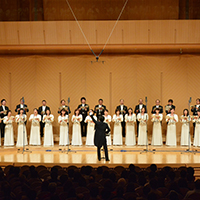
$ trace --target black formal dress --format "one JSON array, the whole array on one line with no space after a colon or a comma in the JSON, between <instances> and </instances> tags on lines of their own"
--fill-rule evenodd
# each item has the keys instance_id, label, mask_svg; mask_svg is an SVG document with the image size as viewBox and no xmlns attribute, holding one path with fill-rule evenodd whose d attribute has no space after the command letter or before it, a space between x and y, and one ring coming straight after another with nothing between
<instances>
[{"instance_id":1,"label":"black formal dress","mask_svg":"<svg viewBox=\"0 0 200 200\"><path fill-rule=\"evenodd\" d=\"M99 105L96 105L94 109L94 111L96 114L97 118L99 118L99 116L103 116L104 114L104 112L106 108L105 104L104 106L103 104L100 108Z\"/></svg>"},{"instance_id":2,"label":"black formal dress","mask_svg":"<svg viewBox=\"0 0 200 200\"><path fill-rule=\"evenodd\" d=\"M5 128L5 124L3 122L3 120L2 120L0 125L1 133L1 138L4 138ZM1 113L3 110L4 112L3 106L0 106L0 113L0 117L3 119L7 114L7 112L3 113ZM5 110L7 111L10 109L6 106L5 105Z\"/></svg>"},{"instance_id":3,"label":"black formal dress","mask_svg":"<svg viewBox=\"0 0 200 200\"><path fill-rule=\"evenodd\" d=\"M137 119L137 114L142 112L141 111L141 110L140 105L143 105L141 107L144 107L145 109L145 113L147 113L147 109L146 105L143 104L139 104L135 106L135 108L134 112L136 115L136 119ZM137 136L138 138L139 130L139 122L140 121L136 120L137 123Z\"/></svg>"},{"instance_id":4,"label":"black formal dress","mask_svg":"<svg viewBox=\"0 0 200 200\"><path fill-rule=\"evenodd\" d=\"M26 114L26 112L29 112L28 106L26 104L19 104L16 106L15 113L16 111L19 115L20 114L20 110L17 109L23 108L24 110L23 114ZM22 107L20 106L22 105Z\"/></svg>"},{"instance_id":5,"label":"black formal dress","mask_svg":"<svg viewBox=\"0 0 200 200\"><path fill-rule=\"evenodd\" d=\"M192 109L191 107L191 111L195 117L196 116L198 115L197 111L200 107L199 105L199 107L196 105L194 105ZM193 123L193 136L194 138L195 128L196 123ZM197 107L198 107L198 108L197 109Z\"/></svg>"},{"instance_id":6,"label":"black formal dress","mask_svg":"<svg viewBox=\"0 0 200 200\"><path fill-rule=\"evenodd\" d=\"M82 137L86 137L87 133L87 123L85 123L85 119L87 116L87 114L89 110L89 105L87 104L81 104L78 106L78 110L80 107L80 113L82 116L82 121L80 123L81 127L81 131Z\"/></svg>"},{"instance_id":7,"label":"black formal dress","mask_svg":"<svg viewBox=\"0 0 200 200\"><path fill-rule=\"evenodd\" d=\"M44 135L44 129L45 123L42 122L43 118L44 114L45 116L46 110L50 110L50 107L46 106L45 105L45 109L43 112L43 106L40 106L38 109L38 114L41 115L40 128L40 133L42 138Z\"/></svg>"},{"instance_id":8,"label":"black formal dress","mask_svg":"<svg viewBox=\"0 0 200 200\"><path fill-rule=\"evenodd\" d=\"M108 161L109 160L108 153L106 138L106 134L110 132L110 128L109 128L108 124L103 122L98 121L97 122L94 118L92 114L91 117L93 121L95 124L95 130L94 143L97 148L98 161L99 160L101 160L101 153L100 151L102 146L104 147L105 155L106 160Z\"/></svg>"},{"instance_id":9,"label":"black formal dress","mask_svg":"<svg viewBox=\"0 0 200 200\"><path fill-rule=\"evenodd\" d=\"M66 111L66 115L69 115L71 113L70 106L69 108L66 104L65 106L60 106L58 112L60 114L62 109L64 108Z\"/></svg>"},{"instance_id":10,"label":"black formal dress","mask_svg":"<svg viewBox=\"0 0 200 200\"><path fill-rule=\"evenodd\" d=\"M156 107L157 109L156 105L152 107L151 115L152 114L156 114ZM158 107L159 109L159 113L162 114L163 112L163 106L159 105Z\"/></svg>"},{"instance_id":11,"label":"black formal dress","mask_svg":"<svg viewBox=\"0 0 200 200\"><path fill-rule=\"evenodd\" d=\"M123 121L121 122L122 130L122 134L124 138L125 136L125 126L126 128L125 116L128 112L127 106L123 105L123 106L122 108L120 104L119 106L116 107L117 110L120 110L120 114L124 115L123 116Z\"/></svg>"}]
</instances>

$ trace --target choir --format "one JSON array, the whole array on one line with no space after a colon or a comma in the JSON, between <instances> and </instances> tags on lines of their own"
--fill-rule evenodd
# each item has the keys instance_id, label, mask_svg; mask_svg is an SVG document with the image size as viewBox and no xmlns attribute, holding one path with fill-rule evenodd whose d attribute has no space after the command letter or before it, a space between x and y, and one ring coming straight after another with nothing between
<instances>
[{"instance_id":1,"label":"choir","mask_svg":"<svg viewBox=\"0 0 200 200\"><path fill-rule=\"evenodd\" d=\"M190 130L190 122L192 122L194 126L194 137L193 146L200 147L200 98L196 99L196 105L190 107L193 115L189 115L189 109L184 109L180 119L175 112L175 107L172 99L168 99L168 103L165 107L166 117L163 116L163 106L160 105L160 99L156 100L154 105L151 110L151 117L147 113L147 108L142 99L139 99L139 104L135 106L134 110L124 105L124 100L120 99L120 104L116 108L115 113L112 118L103 102L103 98L98 100L99 104L95 106L94 111L86 104L86 97L81 97L81 104L76 108L72 117L71 116L72 128L72 136L71 145L78 146L82 146L82 137L86 137L86 146L94 146L94 141L95 125L89 113L90 111L95 113L94 119L97 120L100 116L104 116L104 121L111 129L111 121L113 124L113 143L109 132L106 136L107 145L123 145L123 137L125 137L125 146L148 145L148 120L150 119L152 123L152 135L151 146L163 146L162 129L162 121L166 120L167 125L166 140L166 146L176 146L177 144L176 124L180 121L181 125L181 133L180 146L186 146L191 145ZM15 112L17 112L17 116L13 116L12 113L6 105L6 100L2 98L0 109L0 133L4 140L4 146L14 146L14 140L13 125L14 121L18 125L16 146L20 147L28 145L41 145L41 137L44 137L43 147L54 146L53 129L54 116L47 105L46 99L42 101L42 105L39 109L35 108L29 118L27 119L28 106L24 103L24 99L20 98L20 104L16 106ZM61 105L58 109L58 121L60 133L59 142L59 146L65 146L70 144L69 136L70 106L66 105L66 101L62 98ZM31 124L29 143L28 140L26 126L28 120Z\"/></svg>"}]
</instances>

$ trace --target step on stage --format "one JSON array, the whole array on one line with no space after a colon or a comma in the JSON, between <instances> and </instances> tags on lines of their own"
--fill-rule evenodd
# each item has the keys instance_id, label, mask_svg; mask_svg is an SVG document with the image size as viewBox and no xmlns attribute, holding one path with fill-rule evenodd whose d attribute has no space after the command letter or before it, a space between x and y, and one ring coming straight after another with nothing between
<instances>
[{"instance_id":1,"label":"step on stage","mask_svg":"<svg viewBox=\"0 0 200 200\"><path fill-rule=\"evenodd\" d=\"M71 151L67 151L68 147L63 147L56 145L53 147L31 146L27 146L26 149L28 149L32 152L26 152L22 153L22 147L19 152L18 147L1 147L0 156L0 166L13 165L17 166L28 165L44 165L48 167L51 167L55 165L59 165L65 167L72 165L76 165L78 167L85 165L90 165L96 167L106 165L112 168L118 165L121 165L127 168L131 163L141 167L146 167L153 163L157 164L159 168L168 165L174 167L185 166L200 167L200 148L192 148L193 152L184 152L188 148L179 146L175 147L170 147L164 146L160 147L156 147L149 146L149 150L156 150L152 152L144 152L145 146L137 146L133 147L121 146L108 146L110 162L106 162L103 158L100 162L97 159L96 147L78 146L70 146ZM102 156L104 155L102 151Z\"/></svg>"}]
</instances>

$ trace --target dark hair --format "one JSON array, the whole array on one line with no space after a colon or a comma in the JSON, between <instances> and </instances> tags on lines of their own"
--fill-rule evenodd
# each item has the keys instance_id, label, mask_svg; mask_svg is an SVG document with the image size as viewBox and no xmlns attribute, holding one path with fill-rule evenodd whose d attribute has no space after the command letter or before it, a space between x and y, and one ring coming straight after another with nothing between
<instances>
[{"instance_id":1,"label":"dark hair","mask_svg":"<svg viewBox=\"0 0 200 200\"><path fill-rule=\"evenodd\" d=\"M198 98L197 97L196 102L197 100L200 101L200 98Z\"/></svg>"},{"instance_id":2,"label":"dark hair","mask_svg":"<svg viewBox=\"0 0 200 200\"><path fill-rule=\"evenodd\" d=\"M170 99L168 100L168 104L169 102L173 103L173 101L174 100Z\"/></svg>"},{"instance_id":3,"label":"dark hair","mask_svg":"<svg viewBox=\"0 0 200 200\"><path fill-rule=\"evenodd\" d=\"M60 110L60 114L62 117L62 111L64 111L66 115L66 110L64 108Z\"/></svg>"},{"instance_id":4,"label":"dark hair","mask_svg":"<svg viewBox=\"0 0 200 200\"><path fill-rule=\"evenodd\" d=\"M200 189L200 179L197 179L195 182L195 187L196 189Z\"/></svg>"},{"instance_id":5,"label":"dark hair","mask_svg":"<svg viewBox=\"0 0 200 200\"><path fill-rule=\"evenodd\" d=\"M2 98L1 103L4 101L5 101L7 100L3 99Z\"/></svg>"},{"instance_id":6,"label":"dark hair","mask_svg":"<svg viewBox=\"0 0 200 200\"><path fill-rule=\"evenodd\" d=\"M187 112L187 117L189 114L189 110L187 109L184 109L183 112L183 117L184 115L184 111L186 110Z\"/></svg>"},{"instance_id":7,"label":"dark hair","mask_svg":"<svg viewBox=\"0 0 200 200\"><path fill-rule=\"evenodd\" d=\"M87 98L83 97L82 96L81 101L84 100L86 101L86 99Z\"/></svg>"},{"instance_id":8,"label":"dark hair","mask_svg":"<svg viewBox=\"0 0 200 200\"><path fill-rule=\"evenodd\" d=\"M100 98L98 101L102 101L104 100Z\"/></svg>"},{"instance_id":9,"label":"dark hair","mask_svg":"<svg viewBox=\"0 0 200 200\"><path fill-rule=\"evenodd\" d=\"M38 113L38 109L36 108L34 108L33 111L36 110L37 110Z\"/></svg>"},{"instance_id":10,"label":"dark hair","mask_svg":"<svg viewBox=\"0 0 200 200\"><path fill-rule=\"evenodd\" d=\"M129 106L128 111L131 110L132 111L131 114L133 114L133 109L130 107Z\"/></svg>"},{"instance_id":11,"label":"dark hair","mask_svg":"<svg viewBox=\"0 0 200 200\"><path fill-rule=\"evenodd\" d=\"M157 110L160 111L160 109L158 108L156 108L155 111Z\"/></svg>"},{"instance_id":12,"label":"dark hair","mask_svg":"<svg viewBox=\"0 0 200 200\"><path fill-rule=\"evenodd\" d=\"M59 102L62 103L62 101L67 102L63 99Z\"/></svg>"},{"instance_id":13,"label":"dark hair","mask_svg":"<svg viewBox=\"0 0 200 200\"><path fill-rule=\"evenodd\" d=\"M116 109L115 112L116 115L119 110L120 113L120 110L118 109Z\"/></svg>"},{"instance_id":14,"label":"dark hair","mask_svg":"<svg viewBox=\"0 0 200 200\"><path fill-rule=\"evenodd\" d=\"M50 115L51 113L50 108L49 110L48 108L45 112L46 116L47 114L47 112L48 110Z\"/></svg>"},{"instance_id":15,"label":"dark hair","mask_svg":"<svg viewBox=\"0 0 200 200\"><path fill-rule=\"evenodd\" d=\"M170 110L170 112L173 108L175 111L175 107L171 107Z\"/></svg>"},{"instance_id":16,"label":"dark hair","mask_svg":"<svg viewBox=\"0 0 200 200\"><path fill-rule=\"evenodd\" d=\"M76 115L76 111L78 110L80 114L80 112L78 108L76 108L74 112L75 117Z\"/></svg>"},{"instance_id":17,"label":"dark hair","mask_svg":"<svg viewBox=\"0 0 200 200\"><path fill-rule=\"evenodd\" d=\"M46 100L42 100L42 102L46 102Z\"/></svg>"},{"instance_id":18,"label":"dark hair","mask_svg":"<svg viewBox=\"0 0 200 200\"><path fill-rule=\"evenodd\" d=\"M104 112L106 111L109 112L108 109L105 109Z\"/></svg>"},{"instance_id":19,"label":"dark hair","mask_svg":"<svg viewBox=\"0 0 200 200\"><path fill-rule=\"evenodd\" d=\"M99 116L99 121L103 122L105 118L103 117L105 116Z\"/></svg>"},{"instance_id":20,"label":"dark hair","mask_svg":"<svg viewBox=\"0 0 200 200\"><path fill-rule=\"evenodd\" d=\"M25 110L22 108L20 108L20 110Z\"/></svg>"}]
</instances>

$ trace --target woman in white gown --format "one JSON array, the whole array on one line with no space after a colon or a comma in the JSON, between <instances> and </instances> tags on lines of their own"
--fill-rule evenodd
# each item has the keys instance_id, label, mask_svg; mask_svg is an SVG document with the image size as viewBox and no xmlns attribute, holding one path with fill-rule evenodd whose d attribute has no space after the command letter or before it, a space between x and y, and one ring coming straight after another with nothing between
<instances>
[{"instance_id":1,"label":"woman in white gown","mask_svg":"<svg viewBox=\"0 0 200 200\"><path fill-rule=\"evenodd\" d=\"M126 129L126 134L125 145L129 146L133 146L136 145L135 127L136 117L135 112L134 114L132 108L129 108L128 110L128 114L125 115Z\"/></svg>"},{"instance_id":2,"label":"woman in white gown","mask_svg":"<svg viewBox=\"0 0 200 200\"><path fill-rule=\"evenodd\" d=\"M20 114L16 115L15 120L18 125L18 133L16 146L18 147L22 147L24 145L28 145L27 138L27 134L25 122L26 122L27 118L26 114L23 114L24 112L23 108L20 108Z\"/></svg>"},{"instance_id":3,"label":"woman in white gown","mask_svg":"<svg viewBox=\"0 0 200 200\"><path fill-rule=\"evenodd\" d=\"M110 129L110 124L112 119L110 115L109 116L108 111L109 110L105 109L104 114L104 122L108 124L108 125ZM110 133L106 135L106 141L108 146L112 145L111 140L111 133Z\"/></svg>"},{"instance_id":4,"label":"woman in white gown","mask_svg":"<svg viewBox=\"0 0 200 200\"><path fill-rule=\"evenodd\" d=\"M147 145L148 143L147 128L148 115L149 114L145 113L145 108L143 107L142 106L141 113L138 113L137 118L137 119L139 122L139 132L138 141L138 145Z\"/></svg>"},{"instance_id":5,"label":"woman in white gown","mask_svg":"<svg viewBox=\"0 0 200 200\"><path fill-rule=\"evenodd\" d=\"M10 116L12 115L12 112L10 110L7 112L7 116L5 116L3 121L5 125L5 129L4 142L4 146L14 146L14 139L13 128L14 116Z\"/></svg>"},{"instance_id":6,"label":"woman in white gown","mask_svg":"<svg viewBox=\"0 0 200 200\"><path fill-rule=\"evenodd\" d=\"M58 118L58 122L60 125L60 135L59 144L60 146L64 146L69 145L69 140L68 125L68 115L66 113L65 109L62 109L61 112L60 116Z\"/></svg>"},{"instance_id":7,"label":"woman in white gown","mask_svg":"<svg viewBox=\"0 0 200 200\"><path fill-rule=\"evenodd\" d=\"M191 117L193 118L193 123L195 123L195 130L194 139L193 146L197 147L198 146L199 148L200 144L200 109L199 110L198 108L197 113L199 115Z\"/></svg>"},{"instance_id":8,"label":"woman in white gown","mask_svg":"<svg viewBox=\"0 0 200 200\"><path fill-rule=\"evenodd\" d=\"M161 123L163 118L163 114L159 114L159 110L160 112L159 108L156 108L155 111L156 113L152 115L151 120L153 122L153 126L152 139L151 145L155 146L159 146L163 145L162 134L162 127Z\"/></svg>"},{"instance_id":9,"label":"woman in white gown","mask_svg":"<svg viewBox=\"0 0 200 200\"><path fill-rule=\"evenodd\" d=\"M177 145L176 132L176 124L178 121L178 117L175 113L174 115L175 109L173 108L169 109L171 110L171 113L166 116L166 122L168 122L167 129L166 141L166 145L171 146L175 146Z\"/></svg>"},{"instance_id":10,"label":"woman in white gown","mask_svg":"<svg viewBox=\"0 0 200 200\"><path fill-rule=\"evenodd\" d=\"M191 144L191 142L189 132L191 118L190 118L188 109L184 109L183 111L183 115L180 118L180 122L182 123L181 132L181 145L184 146L189 146L187 145ZM188 142L189 140L190 142L190 143Z\"/></svg>"},{"instance_id":11,"label":"woman in white gown","mask_svg":"<svg viewBox=\"0 0 200 200\"><path fill-rule=\"evenodd\" d=\"M87 129L86 144L84 145L89 146L94 146L94 139L95 129L94 131L95 124L89 114L85 119L85 123L87 123ZM93 116L96 121L97 119L97 117L95 116ZM90 111L91 112L93 112L92 108Z\"/></svg>"},{"instance_id":12,"label":"woman in white gown","mask_svg":"<svg viewBox=\"0 0 200 200\"><path fill-rule=\"evenodd\" d=\"M34 111L34 114L31 114L29 118L29 121L32 122L31 125L30 137L29 141L29 145L41 145L40 134L40 127L41 115L38 114L38 110L36 108L32 111Z\"/></svg>"},{"instance_id":13,"label":"woman in white gown","mask_svg":"<svg viewBox=\"0 0 200 200\"><path fill-rule=\"evenodd\" d=\"M54 120L54 116L51 113L49 109L46 110L46 115L43 116L43 118L42 122L45 123L44 137L44 141L43 146L54 146L53 132L53 128L52 124Z\"/></svg>"},{"instance_id":14,"label":"woman in white gown","mask_svg":"<svg viewBox=\"0 0 200 200\"><path fill-rule=\"evenodd\" d=\"M83 115L79 114L79 109L77 109L74 111L74 115L72 117L72 124L73 122L72 131L72 145L80 145L78 146L82 145L81 130L80 122L82 121L82 116Z\"/></svg>"},{"instance_id":15,"label":"woman in white gown","mask_svg":"<svg viewBox=\"0 0 200 200\"><path fill-rule=\"evenodd\" d=\"M123 145L122 134L121 122L123 121L123 115L121 115L119 110L116 110L114 115L113 116L114 127L113 136L113 145Z\"/></svg>"}]
</instances>

